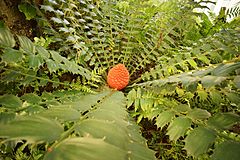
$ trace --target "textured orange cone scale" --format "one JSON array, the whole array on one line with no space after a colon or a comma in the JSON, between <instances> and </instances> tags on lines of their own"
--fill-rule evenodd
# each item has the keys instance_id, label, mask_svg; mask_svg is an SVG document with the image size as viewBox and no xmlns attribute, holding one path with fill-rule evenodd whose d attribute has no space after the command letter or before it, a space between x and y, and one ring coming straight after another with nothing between
<instances>
[{"instance_id":1,"label":"textured orange cone scale","mask_svg":"<svg viewBox=\"0 0 240 160\"><path fill-rule=\"evenodd\" d=\"M117 64L117 65L110 69L108 73L107 80L108 85L112 88L119 90L123 89L124 88L128 85L129 81L129 73L127 69L124 64Z\"/></svg>"}]
</instances>

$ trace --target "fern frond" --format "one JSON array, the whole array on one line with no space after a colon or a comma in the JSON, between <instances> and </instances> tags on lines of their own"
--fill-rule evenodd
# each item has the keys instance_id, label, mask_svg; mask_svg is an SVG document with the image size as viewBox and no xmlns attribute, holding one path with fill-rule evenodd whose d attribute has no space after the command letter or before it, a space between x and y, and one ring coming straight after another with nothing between
<instances>
[{"instance_id":1,"label":"fern frond","mask_svg":"<svg viewBox=\"0 0 240 160\"><path fill-rule=\"evenodd\" d=\"M237 5L237 6L230 8L226 11L226 15L230 17L228 18L232 18L239 17L240 15L240 4Z\"/></svg>"},{"instance_id":2,"label":"fern frond","mask_svg":"<svg viewBox=\"0 0 240 160\"><path fill-rule=\"evenodd\" d=\"M107 90L100 93L84 95L82 92L60 91L52 93L47 93L41 97L31 94L20 97L25 100L26 105L22 109L23 102L17 97L11 95L11 104L6 101L10 96L0 96L0 104L14 112L17 111L21 114L10 119L1 119L0 132L0 136L6 140L4 141L19 140L25 140L33 146L40 142L50 144L50 150L43 155L45 159L59 159L67 155L68 159L77 159L80 157L88 159L112 159L113 157L116 159L122 160L127 157L136 160L151 160L155 159L153 152L147 148L145 141L138 133L139 128L134 124L132 119L128 117L128 114L125 109L126 100L123 93L114 91ZM31 101L33 97L38 99L37 103ZM106 154L110 150L111 152L106 158ZM63 150L68 150L67 152L63 152ZM35 105L31 106L33 102ZM72 122L73 124L68 127ZM7 123L2 122L7 121Z\"/></svg>"},{"instance_id":3,"label":"fern frond","mask_svg":"<svg viewBox=\"0 0 240 160\"><path fill-rule=\"evenodd\" d=\"M57 51L48 50L41 46L34 44L31 40L26 37L22 36L17 36L20 43L20 49L12 49L16 45L15 40L12 34L5 28L1 28L0 35L2 37L2 41L0 45L3 46L3 53L1 56L1 68L3 71L1 74L1 78L4 83L9 83L13 82L25 86L44 86L48 83L52 83L54 88L60 85L65 85L67 84L59 81L59 77L65 72L81 76L87 80L90 80L93 75L90 71L60 55ZM3 45L9 41L9 45ZM3 36L7 34L9 36Z\"/></svg>"}]
</instances>

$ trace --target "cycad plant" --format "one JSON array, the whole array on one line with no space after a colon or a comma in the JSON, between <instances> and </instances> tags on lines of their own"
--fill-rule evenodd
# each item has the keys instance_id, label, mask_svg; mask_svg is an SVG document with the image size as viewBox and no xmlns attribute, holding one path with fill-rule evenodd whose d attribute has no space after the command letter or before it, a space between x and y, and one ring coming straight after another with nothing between
<instances>
[{"instance_id":1,"label":"cycad plant","mask_svg":"<svg viewBox=\"0 0 240 160\"><path fill-rule=\"evenodd\" d=\"M203 3L212 3L208 1L197 2L190 0L155 1L151 0L144 1L136 0L117 1L107 0L102 1L96 0L47 0L40 7L31 1L22 1L27 6L34 6L37 14L35 18L41 28L41 37L35 37L34 43L26 37L13 35L6 27L0 27L1 70L0 125L0 156L4 159L67 159L71 160L84 159L90 160L109 159L123 160L128 159L144 160L157 159L239 159L240 142L238 129L240 120L239 113L239 67L240 34L238 10L231 9L222 16L236 16L234 20L228 23L218 17L211 22L206 14L195 12L199 8L206 8ZM106 82L108 71L117 64L124 64L128 70L130 78L129 85L121 91L117 91L108 87ZM147 141L142 137L140 131Z\"/></svg>"}]
</instances>

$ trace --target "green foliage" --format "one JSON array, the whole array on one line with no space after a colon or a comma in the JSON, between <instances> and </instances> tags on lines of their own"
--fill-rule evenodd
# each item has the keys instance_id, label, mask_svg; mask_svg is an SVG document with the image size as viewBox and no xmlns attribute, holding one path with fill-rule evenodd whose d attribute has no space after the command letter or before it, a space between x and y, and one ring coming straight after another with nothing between
<instances>
[{"instance_id":1,"label":"green foliage","mask_svg":"<svg viewBox=\"0 0 240 160\"><path fill-rule=\"evenodd\" d=\"M58 52L51 50L47 50L43 47L35 44L29 39L23 36L18 36L19 45L19 49L15 49L16 42L13 36L8 29L4 28L0 28L0 37L1 35L0 45L2 48L2 53L1 57L2 59L1 64L1 68L3 71L1 74L2 83L7 86L11 83L17 84L19 86L28 87L30 86L35 87L36 90L40 90L40 87L45 86L50 83L55 89L61 85L69 86L68 81L68 83L60 82L60 77L65 73L69 73L77 75L82 78L87 80L92 78L92 73L87 69L69 60L65 57L61 56ZM77 85L73 86L73 88L80 88L86 91L91 91L86 87L81 87L81 83Z\"/></svg>"},{"instance_id":2,"label":"green foliage","mask_svg":"<svg viewBox=\"0 0 240 160\"><path fill-rule=\"evenodd\" d=\"M157 152L156 156L160 159L239 159L239 131L234 131L234 126L239 126L240 83L239 72L240 64L239 60L240 42L238 7L230 9L226 12L222 9L219 15L211 21L206 14L195 12L200 8L206 8L201 2L210 3L210 1L174 0L166 1L142 0L111 1L81 0L77 1L69 0L48 0L38 8L36 4L22 3L18 9L23 12L27 19L35 19L41 28L42 33L41 37L35 37L34 42L25 36L12 35L8 29L0 27L1 84L0 111L0 139L1 156L19 159L28 159L30 154L32 159L95 159L134 159L139 160L154 159L153 152L146 147L144 138L140 136L138 126L133 123L132 116L142 126L141 130L148 142L149 147ZM122 92L111 91L103 89L106 84L105 79L109 68L118 63L126 64L131 76L130 85L123 91L127 96L126 100ZM226 23L226 17L235 17L233 21ZM147 120L153 123L153 130L148 124L144 124ZM123 107L127 107L132 117L128 113Z\"/></svg>"},{"instance_id":3,"label":"green foliage","mask_svg":"<svg viewBox=\"0 0 240 160\"><path fill-rule=\"evenodd\" d=\"M41 9L53 16L47 18L53 25L54 31L51 31L54 35L57 42L65 42L64 46L58 45L58 49L66 54L70 57L74 57L77 62L84 59L83 63L87 62L99 74L105 76L105 72L108 68L117 63L124 63L128 68L134 80L138 77L137 73L146 71L150 68L145 66L153 66L158 64L163 60L161 56L166 54L171 48L182 44L183 41L189 43L184 39L194 38L192 39L197 40L200 34L192 36L197 32L188 32L189 28L194 28L196 25L196 20L197 14L192 11L193 6L183 3L184 10L180 10L178 1L173 0L165 3L156 3L152 1L148 1L141 3L137 1L123 2L116 2L116 4L110 1L104 1L93 4L88 1L70 1L67 3L62 1L41 6ZM195 7L203 7L198 3L193 3ZM56 32L59 34L54 34Z\"/></svg>"},{"instance_id":4,"label":"green foliage","mask_svg":"<svg viewBox=\"0 0 240 160\"><path fill-rule=\"evenodd\" d=\"M219 159L227 160L230 156L233 159L238 159L240 156L239 151L240 143L234 142L223 142L223 143L217 146L216 150L213 155L212 159L216 160Z\"/></svg>"},{"instance_id":5,"label":"green foliage","mask_svg":"<svg viewBox=\"0 0 240 160\"><path fill-rule=\"evenodd\" d=\"M27 3L22 3L18 5L19 11L23 12L27 20L30 20L36 17L36 10L31 4Z\"/></svg>"},{"instance_id":6,"label":"green foliage","mask_svg":"<svg viewBox=\"0 0 240 160\"><path fill-rule=\"evenodd\" d=\"M185 140L185 148L188 152L190 155L199 156L199 155L204 153L208 151L208 150L214 142L216 138L215 132L211 130L203 127L197 127L189 134Z\"/></svg>"},{"instance_id":7,"label":"green foliage","mask_svg":"<svg viewBox=\"0 0 240 160\"><path fill-rule=\"evenodd\" d=\"M217 143L217 138L224 138L226 142L233 141L220 134L221 132L229 130L235 124L240 123L240 116L237 114L239 110L239 105L238 101L239 97L239 93L237 85L234 80L238 76L237 72L240 66L238 61L229 63L217 65L218 66L211 66L202 70L198 70L171 76L157 80L149 81L134 85L138 87L138 90L132 89L128 95L128 106L131 107L134 103L135 115L138 115L138 123L144 118L148 118L150 120L154 120L156 125L162 129L167 125L167 135L169 135L169 139L176 142L181 137L185 137L186 135L184 149L186 149L188 154L197 157L205 153L211 148L212 144ZM230 113L218 113L225 109L225 106L229 106L226 111ZM231 99L228 94L233 94ZM239 139L234 142L238 143ZM236 112L235 114L230 112ZM196 128L192 126L198 126Z\"/></svg>"},{"instance_id":8,"label":"green foliage","mask_svg":"<svg viewBox=\"0 0 240 160\"><path fill-rule=\"evenodd\" d=\"M5 112L1 112L4 114L15 113L15 116L10 119L1 119L0 126L1 147L10 147L8 143L11 142L19 143L24 139L28 145L27 148L31 149L43 143L47 145L48 151L43 155L43 159L70 159L72 160L81 158L86 159L112 159L113 157L120 160L126 158L126 157L139 160L154 159L154 154L146 146L145 141L140 135L138 131L139 129L129 117L124 107L126 100L123 93L108 90L97 94L86 94L76 91L60 91L52 93L46 93L39 97L32 93L22 96L23 101L11 94L12 99L16 99L22 103L19 107L19 103L5 102L6 96L2 96L1 99L2 109L9 109ZM38 102L34 102L31 97L35 97ZM7 155L1 155L4 157ZM17 146L12 146L13 148Z\"/></svg>"},{"instance_id":9,"label":"green foliage","mask_svg":"<svg viewBox=\"0 0 240 160\"><path fill-rule=\"evenodd\" d=\"M228 9L226 12L226 15L230 17L229 18L239 17L240 13L240 3L237 3L239 4L235 4L237 5L233 7Z\"/></svg>"}]
</instances>

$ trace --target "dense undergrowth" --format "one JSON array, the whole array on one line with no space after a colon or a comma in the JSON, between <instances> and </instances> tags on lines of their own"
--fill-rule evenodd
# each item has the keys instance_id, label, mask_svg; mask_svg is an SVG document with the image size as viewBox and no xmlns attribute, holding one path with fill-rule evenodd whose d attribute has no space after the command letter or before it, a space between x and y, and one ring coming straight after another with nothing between
<instances>
[{"instance_id":1,"label":"dense undergrowth","mask_svg":"<svg viewBox=\"0 0 240 160\"><path fill-rule=\"evenodd\" d=\"M239 129L240 119L239 113L240 101L239 91L240 85L240 66L239 55L240 51L239 4L217 16L212 15L211 19L204 13L196 12L200 8L207 8L203 5L212 1L196 2L189 0L172 0L168 1L140 0L113 1L109 0L47 0L40 4L32 1L22 0L19 10L25 14L27 20L33 19L38 23L39 29L38 37L31 40L27 37L13 34L2 22L0 28L0 40L1 68L0 75L1 79L0 114L0 159L28 159L70 160L85 159L89 160L110 159L118 160L129 159L143 160L158 159L239 159L240 155L239 149L240 145ZM130 75L130 83L124 90L120 91L109 89L106 83L107 70L119 63L123 63L128 68ZM234 18L230 23L225 20L229 17Z\"/></svg>"}]
</instances>

